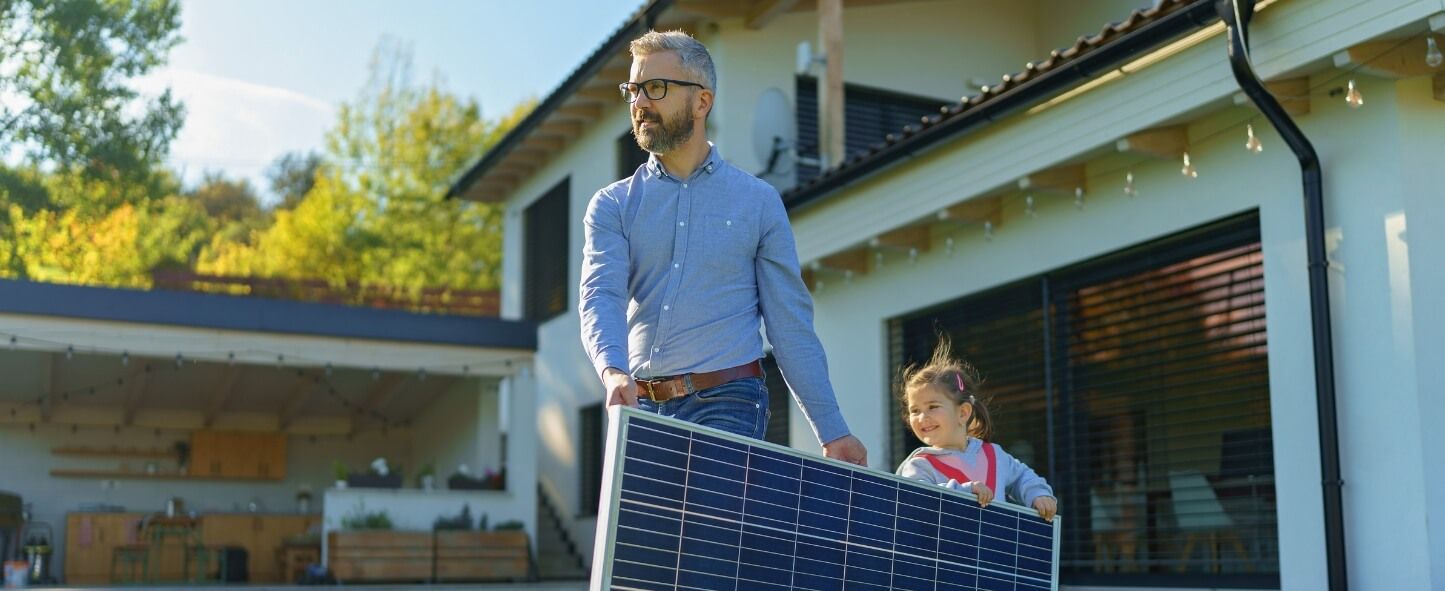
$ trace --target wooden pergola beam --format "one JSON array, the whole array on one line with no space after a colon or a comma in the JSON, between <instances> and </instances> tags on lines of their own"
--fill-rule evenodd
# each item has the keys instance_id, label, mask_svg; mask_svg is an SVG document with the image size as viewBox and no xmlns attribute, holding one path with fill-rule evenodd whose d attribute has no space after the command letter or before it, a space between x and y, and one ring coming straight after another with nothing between
<instances>
[{"instance_id":1,"label":"wooden pergola beam","mask_svg":"<svg viewBox=\"0 0 1445 591\"><path fill-rule=\"evenodd\" d=\"M846 154L844 68L843 60L844 56L843 11L842 0L818 0L818 25L820 46L826 57L824 74L819 82L819 146L824 157L824 167L833 167L844 161Z\"/></svg>"},{"instance_id":2,"label":"wooden pergola beam","mask_svg":"<svg viewBox=\"0 0 1445 591\"><path fill-rule=\"evenodd\" d=\"M1116 141L1116 149L1122 153L1129 153L1170 160L1179 158L1189 147L1187 128L1182 125L1176 125L1146 130L1129 135Z\"/></svg>"},{"instance_id":3,"label":"wooden pergola beam","mask_svg":"<svg viewBox=\"0 0 1445 591\"><path fill-rule=\"evenodd\" d=\"M213 425L216 419L234 394L241 372L241 366L229 365L218 384L217 390L213 394L204 416L203 423L206 427Z\"/></svg>"},{"instance_id":4,"label":"wooden pergola beam","mask_svg":"<svg viewBox=\"0 0 1445 591\"><path fill-rule=\"evenodd\" d=\"M285 403L278 417L278 430L285 431L292 425L302 409L309 400L316 390L320 388L315 377L303 375L293 386L286 396Z\"/></svg>"},{"instance_id":5,"label":"wooden pergola beam","mask_svg":"<svg viewBox=\"0 0 1445 591\"><path fill-rule=\"evenodd\" d=\"M752 30L759 30L764 28L776 18L794 8L798 4L797 0L753 0L745 12L745 27Z\"/></svg>"},{"instance_id":6,"label":"wooden pergola beam","mask_svg":"<svg viewBox=\"0 0 1445 591\"><path fill-rule=\"evenodd\" d=\"M150 366L147 362L138 370L132 373L126 380L127 389L122 408L122 424L128 426L134 424L135 417L146 394L149 383L148 379L150 375Z\"/></svg>"}]
</instances>

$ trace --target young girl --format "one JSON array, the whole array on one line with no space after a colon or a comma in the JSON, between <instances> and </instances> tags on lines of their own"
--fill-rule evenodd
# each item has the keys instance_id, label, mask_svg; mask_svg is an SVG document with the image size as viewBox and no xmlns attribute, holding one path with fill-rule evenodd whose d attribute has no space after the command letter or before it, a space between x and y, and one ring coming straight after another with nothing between
<instances>
[{"instance_id":1,"label":"young girl","mask_svg":"<svg viewBox=\"0 0 1445 591\"><path fill-rule=\"evenodd\" d=\"M927 444L913 452L896 470L898 475L973 493L982 506L987 506L1001 486L1010 501L1034 508L1044 520L1051 521L1057 509L1057 502L1048 483L1025 464L1014 458L996 444L987 441L992 435L991 420L979 391L980 378L971 366L953 359L948 341L944 338L935 350L929 362L922 366L910 366L903 371L900 388L905 420L917 438Z\"/></svg>"}]
</instances>

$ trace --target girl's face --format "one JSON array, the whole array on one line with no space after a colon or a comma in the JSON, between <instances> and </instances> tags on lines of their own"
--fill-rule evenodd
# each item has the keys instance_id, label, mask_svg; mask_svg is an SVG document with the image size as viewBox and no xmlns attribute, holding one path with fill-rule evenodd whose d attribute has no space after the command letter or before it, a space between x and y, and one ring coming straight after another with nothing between
<instances>
[{"instance_id":1,"label":"girl's face","mask_svg":"<svg viewBox=\"0 0 1445 591\"><path fill-rule=\"evenodd\" d=\"M906 394L907 410L907 421L915 436L929 446L942 448L963 449L967 442L968 425L971 418L972 405L967 403L958 404L953 402L949 395L931 384L911 391Z\"/></svg>"}]
</instances>

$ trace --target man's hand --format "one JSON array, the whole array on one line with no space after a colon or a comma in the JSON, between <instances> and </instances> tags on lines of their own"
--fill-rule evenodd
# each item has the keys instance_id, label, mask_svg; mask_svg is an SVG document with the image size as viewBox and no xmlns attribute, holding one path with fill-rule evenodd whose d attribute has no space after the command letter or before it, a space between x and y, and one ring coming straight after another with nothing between
<instances>
[{"instance_id":1,"label":"man's hand","mask_svg":"<svg viewBox=\"0 0 1445 591\"><path fill-rule=\"evenodd\" d=\"M822 445L826 457L867 467L867 452L863 444L855 436L848 435Z\"/></svg>"},{"instance_id":2,"label":"man's hand","mask_svg":"<svg viewBox=\"0 0 1445 591\"><path fill-rule=\"evenodd\" d=\"M607 405L612 406L623 404L632 408L637 408L638 389L636 383L630 375L615 368L609 367L604 370L603 377L604 386L607 393Z\"/></svg>"}]
</instances>

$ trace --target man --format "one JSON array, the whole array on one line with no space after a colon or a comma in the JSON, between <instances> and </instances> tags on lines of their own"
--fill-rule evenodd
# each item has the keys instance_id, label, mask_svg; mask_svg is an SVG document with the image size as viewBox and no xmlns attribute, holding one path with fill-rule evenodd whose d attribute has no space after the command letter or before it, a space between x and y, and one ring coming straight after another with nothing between
<instances>
[{"instance_id":1,"label":"man","mask_svg":"<svg viewBox=\"0 0 1445 591\"><path fill-rule=\"evenodd\" d=\"M783 376L799 402L827 456L865 466L867 461L865 447L848 430L828 380L826 358L812 327L812 301L801 279L791 228L778 193L771 186L724 161L706 137L705 122L715 100L716 72L706 48L683 32L650 32L632 42L630 81L619 85L629 104L634 137L652 157L631 176L597 191L587 209L579 304L583 344L607 392L609 405L623 404L760 439L767 423L768 393L762 382L760 320L764 322Z\"/></svg>"}]
</instances>

